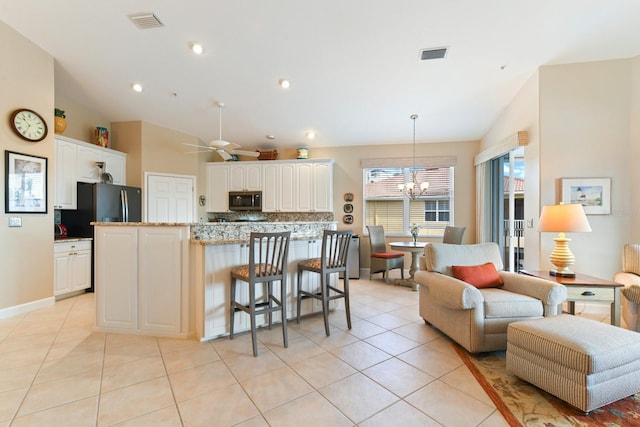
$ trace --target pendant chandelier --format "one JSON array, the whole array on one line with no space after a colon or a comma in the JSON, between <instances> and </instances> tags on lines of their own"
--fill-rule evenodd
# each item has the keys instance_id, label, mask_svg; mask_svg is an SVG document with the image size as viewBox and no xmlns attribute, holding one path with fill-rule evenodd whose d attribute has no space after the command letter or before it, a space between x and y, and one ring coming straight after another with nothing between
<instances>
[{"instance_id":1,"label":"pendant chandelier","mask_svg":"<svg viewBox=\"0 0 640 427\"><path fill-rule=\"evenodd\" d=\"M398 189L402 192L404 196L412 200L415 200L426 195L429 186L429 182L419 182L417 171L415 164L416 130L416 120L419 116L413 113L410 117L413 122L413 164L411 170L410 181L403 184L398 184Z\"/></svg>"}]
</instances>

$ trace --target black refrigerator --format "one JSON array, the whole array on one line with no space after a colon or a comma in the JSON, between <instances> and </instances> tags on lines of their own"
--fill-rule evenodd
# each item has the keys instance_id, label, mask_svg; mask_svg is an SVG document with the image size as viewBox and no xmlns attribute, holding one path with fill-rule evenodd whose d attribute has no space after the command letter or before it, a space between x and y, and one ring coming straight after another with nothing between
<instances>
[{"instance_id":1,"label":"black refrigerator","mask_svg":"<svg viewBox=\"0 0 640 427\"><path fill-rule=\"evenodd\" d=\"M142 213L141 188L100 183L87 183L77 182L77 210L61 210L61 224L66 226L69 237L94 237L94 228L90 222L141 222ZM92 274L92 286L90 290L93 290L93 271ZM94 255L95 250L91 250Z\"/></svg>"}]
</instances>

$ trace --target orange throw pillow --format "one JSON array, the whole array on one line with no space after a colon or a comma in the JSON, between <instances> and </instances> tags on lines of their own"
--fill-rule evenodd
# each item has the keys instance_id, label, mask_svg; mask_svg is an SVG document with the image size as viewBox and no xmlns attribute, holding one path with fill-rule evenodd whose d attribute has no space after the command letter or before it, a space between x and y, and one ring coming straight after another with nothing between
<instances>
[{"instance_id":1,"label":"orange throw pillow","mask_svg":"<svg viewBox=\"0 0 640 427\"><path fill-rule=\"evenodd\" d=\"M504 285L503 281L492 262L489 262L485 264L474 266L452 266L453 276L457 279L461 280L474 286L477 288L483 288L500 287Z\"/></svg>"}]
</instances>

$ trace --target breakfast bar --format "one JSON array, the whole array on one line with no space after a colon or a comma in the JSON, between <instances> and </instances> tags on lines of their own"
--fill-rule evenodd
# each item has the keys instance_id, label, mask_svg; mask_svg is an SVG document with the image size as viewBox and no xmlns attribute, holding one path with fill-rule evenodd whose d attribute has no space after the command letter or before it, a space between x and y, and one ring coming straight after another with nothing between
<instances>
[{"instance_id":1,"label":"breakfast bar","mask_svg":"<svg viewBox=\"0 0 640 427\"><path fill-rule=\"evenodd\" d=\"M294 290L297 261L320 256L322 236L325 229L336 229L337 223L330 221L292 222L220 222L198 223L130 223L94 222L96 259L95 267L96 331L117 332L183 338L196 337L203 341L229 334L229 285L231 268L248 263L250 232L291 231L288 264L288 299L287 316L291 318L295 314L296 300ZM322 311L320 305L314 299L304 299L301 313L306 314ZM246 316L237 315L235 330L241 331L249 328ZM320 283L312 277L303 285L314 291Z\"/></svg>"},{"instance_id":2,"label":"breakfast bar","mask_svg":"<svg viewBox=\"0 0 640 427\"><path fill-rule=\"evenodd\" d=\"M197 224L193 226L191 244L192 281L194 293L194 322L196 336L201 340L207 340L228 334L230 317L229 298L230 270L234 267L248 262L248 241L250 232L269 232L291 231L291 237L288 260L288 285L287 318L295 316L296 296L294 292L296 280L297 263L302 260L320 256L322 236L325 229L336 229L337 224L333 222L266 222L246 223L228 222L217 223ZM315 299L304 299L302 303L302 315L321 311L321 307ZM235 330L249 330L248 317L236 312ZM319 285L317 278L311 278L303 285L310 290L315 290ZM240 297L248 300L248 294Z\"/></svg>"}]
</instances>

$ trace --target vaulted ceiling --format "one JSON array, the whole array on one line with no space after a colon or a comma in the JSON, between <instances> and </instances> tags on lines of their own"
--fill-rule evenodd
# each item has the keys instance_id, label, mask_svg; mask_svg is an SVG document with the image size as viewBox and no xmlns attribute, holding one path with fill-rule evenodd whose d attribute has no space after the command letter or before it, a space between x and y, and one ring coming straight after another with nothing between
<instances>
[{"instance_id":1,"label":"vaulted ceiling","mask_svg":"<svg viewBox=\"0 0 640 427\"><path fill-rule=\"evenodd\" d=\"M480 140L525 82L543 65L634 57L640 53L640 0L276 0L120 0L98 1L76 0L0 0L0 19L55 57L55 90L115 121L143 120L196 136L205 141L218 138L219 128L217 102L224 102L221 137L250 149L406 143L413 139L411 114L418 114L416 137L419 142ZM155 15L162 26L140 30L130 18L135 15ZM421 49L447 47L445 58L419 62ZM190 48L197 41L205 51L196 56ZM291 81L288 90L278 86L282 78ZM133 92L132 84L141 83L143 92ZM311 130L317 135L313 141L304 136Z\"/></svg>"}]
</instances>

